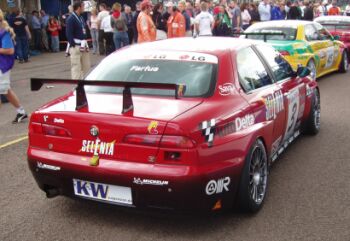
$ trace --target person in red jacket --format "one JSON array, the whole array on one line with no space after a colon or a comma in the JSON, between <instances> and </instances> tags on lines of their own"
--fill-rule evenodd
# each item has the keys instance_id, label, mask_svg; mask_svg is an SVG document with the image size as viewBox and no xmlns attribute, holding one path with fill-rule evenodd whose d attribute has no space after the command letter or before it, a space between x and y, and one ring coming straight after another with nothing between
<instances>
[{"instance_id":1,"label":"person in red jacket","mask_svg":"<svg viewBox=\"0 0 350 241\"><path fill-rule=\"evenodd\" d=\"M179 9L175 6L173 6L171 10L171 15L168 20L167 22L168 30L168 38L183 37L185 36L186 32L186 22L184 16L180 13Z\"/></svg>"},{"instance_id":2,"label":"person in red jacket","mask_svg":"<svg viewBox=\"0 0 350 241\"><path fill-rule=\"evenodd\" d=\"M48 31L50 32L51 42L51 47L53 52L59 52L59 31L61 28L58 22L54 16L51 16L49 20L48 27Z\"/></svg>"},{"instance_id":3,"label":"person in red jacket","mask_svg":"<svg viewBox=\"0 0 350 241\"><path fill-rule=\"evenodd\" d=\"M336 1L332 1L332 5L329 9L328 11L328 15L340 15L340 9L337 5Z\"/></svg>"}]
</instances>

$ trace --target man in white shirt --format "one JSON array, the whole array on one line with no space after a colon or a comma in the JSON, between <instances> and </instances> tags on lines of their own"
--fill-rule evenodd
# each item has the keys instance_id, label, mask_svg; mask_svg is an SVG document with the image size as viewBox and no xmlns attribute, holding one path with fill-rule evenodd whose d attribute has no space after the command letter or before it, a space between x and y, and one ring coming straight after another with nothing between
<instances>
[{"instance_id":1,"label":"man in white shirt","mask_svg":"<svg viewBox=\"0 0 350 241\"><path fill-rule=\"evenodd\" d=\"M116 50L115 49L113 38L114 30L111 25L111 15L107 15L107 16L103 18L102 23L101 21L100 29L103 30L103 38L105 41L106 46L105 50L105 54L108 55Z\"/></svg>"},{"instance_id":2,"label":"man in white shirt","mask_svg":"<svg viewBox=\"0 0 350 241\"><path fill-rule=\"evenodd\" d=\"M205 2L201 2L201 6L200 4L201 9L201 13L196 16L195 21L195 26L196 34L199 36L212 36L212 30L214 27L214 19L212 15L208 12L208 4Z\"/></svg>"},{"instance_id":3,"label":"man in white shirt","mask_svg":"<svg viewBox=\"0 0 350 241\"><path fill-rule=\"evenodd\" d=\"M269 0L264 0L259 4L258 9L258 11L260 15L260 20L263 21L270 21L271 19L271 5L269 4Z\"/></svg>"},{"instance_id":4,"label":"man in white shirt","mask_svg":"<svg viewBox=\"0 0 350 241\"><path fill-rule=\"evenodd\" d=\"M98 38L99 45L99 49L100 55L105 55L106 51L103 35L104 35L104 32L102 28L101 27L102 20L106 17L109 16L109 12L106 9L106 5L103 3L99 5L100 12L98 14L97 18L98 22L99 34L99 40Z\"/></svg>"}]
</instances>

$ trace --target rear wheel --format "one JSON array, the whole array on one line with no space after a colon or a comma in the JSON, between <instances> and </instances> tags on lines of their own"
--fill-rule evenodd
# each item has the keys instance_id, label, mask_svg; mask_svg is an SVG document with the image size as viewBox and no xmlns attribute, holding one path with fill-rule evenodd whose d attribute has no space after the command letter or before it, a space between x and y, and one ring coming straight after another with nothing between
<instances>
[{"instance_id":1,"label":"rear wheel","mask_svg":"<svg viewBox=\"0 0 350 241\"><path fill-rule=\"evenodd\" d=\"M265 197L267 188L268 180L268 164L266 150L264 145L261 140L257 140L252 146L248 155L246 158L244 168L242 172L241 180L239 190L239 194L238 199L241 210L246 212L255 213L260 210L263 204Z\"/></svg>"},{"instance_id":2,"label":"rear wheel","mask_svg":"<svg viewBox=\"0 0 350 241\"><path fill-rule=\"evenodd\" d=\"M310 111L309 117L305 124L304 132L311 135L315 135L319 132L320 128L320 116L321 112L320 111L321 107L320 102L320 95L318 89L315 89L314 96L312 101L312 105Z\"/></svg>"},{"instance_id":3,"label":"rear wheel","mask_svg":"<svg viewBox=\"0 0 350 241\"><path fill-rule=\"evenodd\" d=\"M307 66L310 70L310 75L312 79L312 80L316 80L317 74L317 72L314 60L312 58L307 64Z\"/></svg>"},{"instance_id":4,"label":"rear wheel","mask_svg":"<svg viewBox=\"0 0 350 241\"><path fill-rule=\"evenodd\" d=\"M339 68L339 72L344 73L346 73L348 71L349 65L349 61L348 56L346 50L344 50L342 56L342 57Z\"/></svg>"}]
</instances>

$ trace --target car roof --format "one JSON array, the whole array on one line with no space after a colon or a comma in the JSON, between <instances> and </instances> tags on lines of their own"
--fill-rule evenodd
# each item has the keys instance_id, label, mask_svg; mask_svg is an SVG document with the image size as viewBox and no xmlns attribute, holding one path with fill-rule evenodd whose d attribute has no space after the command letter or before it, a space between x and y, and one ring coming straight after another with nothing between
<instances>
[{"instance_id":1,"label":"car roof","mask_svg":"<svg viewBox=\"0 0 350 241\"><path fill-rule=\"evenodd\" d=\"M333 20L335 23L333 24L336 24L336 22L345 22L350 24L350 16L321 16L319 17L314 19L314 21L318 22L319 21L330 21L331 24Z\"/></svg>"},{"instance_id":2,"label":"car roof","mask_svg":"<svg viewBox=\"0 0 350 241\"><path fill-rule=\"evenodd\" d=\"M229 50L237 50L244 47L249 46L257 42L253 40L241 39L237 38L225 37L199 37L195 38L191 37L186 37L182 38L175 38L133 45L129 47L125 48L121 50L123 52L131 52L158 51L179 51L205 53L215 55L219 55L228 51ZM118 51L117 50L116 54L120 51Z\"/></svg>"},{"instance_id":3,"label":"car roof","mask_svg":"<svg viewBox=\"0 0 350 241\"><path fill-rule=\"evenodd\" d=\"M311 23L310 21L298 20L274 20L272 21L258 22L252 25L254 28L254 26L259 27L272 27L270 26L277 27L282 27L280 26L287 27L294 27L294 28L299 26L302 25L310 24Z\"/></svg>"}]
</instances>

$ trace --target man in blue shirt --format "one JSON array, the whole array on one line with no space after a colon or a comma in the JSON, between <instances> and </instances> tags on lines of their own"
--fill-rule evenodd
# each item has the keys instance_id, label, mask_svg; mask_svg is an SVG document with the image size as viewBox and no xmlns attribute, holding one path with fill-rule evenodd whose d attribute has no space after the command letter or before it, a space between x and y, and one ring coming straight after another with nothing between
<instances>
[{"instance_id":1,"label":"man in blue shirt","mask_svg":"<svg viewBox=\"0 0 350 241\"><path fill-rule=\"evenodd\" d=\"M90 63L89 48L87 44L86 37L87 39L86 32L87 27L85 21L81 15L83 12L84 7L84 3L79 1L75 1L73 5L73 12L68 18L66 22L66 34L69 46L69 51L71 63L71 73L72 79L83 79L84 75L86 75L90 69L91 65Z\"/></svg>"},{"instance_id":2,"label":"man in blue shirt","mask_svg":"<svg viewBox=\"0 0 350 241\"><path fill-rule=\"evenodd\" d=\"M15 93L12 90L10 86L10 72L13 66L14 62L14 45L13 43L15 34L8 24L4 17L3 13L0 9L0 94L5 95L9 101L17 110L17 114L15 118L12 123L19 123L24 119L28 117L23 107L20 105L19 100ZM0 107L1 105L1 99L0 101Z\"/></svg>"},{"instance_id":3,"label":"man in blue shirt","mask_svg":"<svg viewBox=\"0 0 350 241\"><path fill-rule=\"evenodd\" d=\"M42 36L41 31L41 22L40 20L38 11L35 11L35 9L32 13L32 28L34 40L34 49L40 51L41 49L41 40Z\"/></svg>"}]
</instances>

